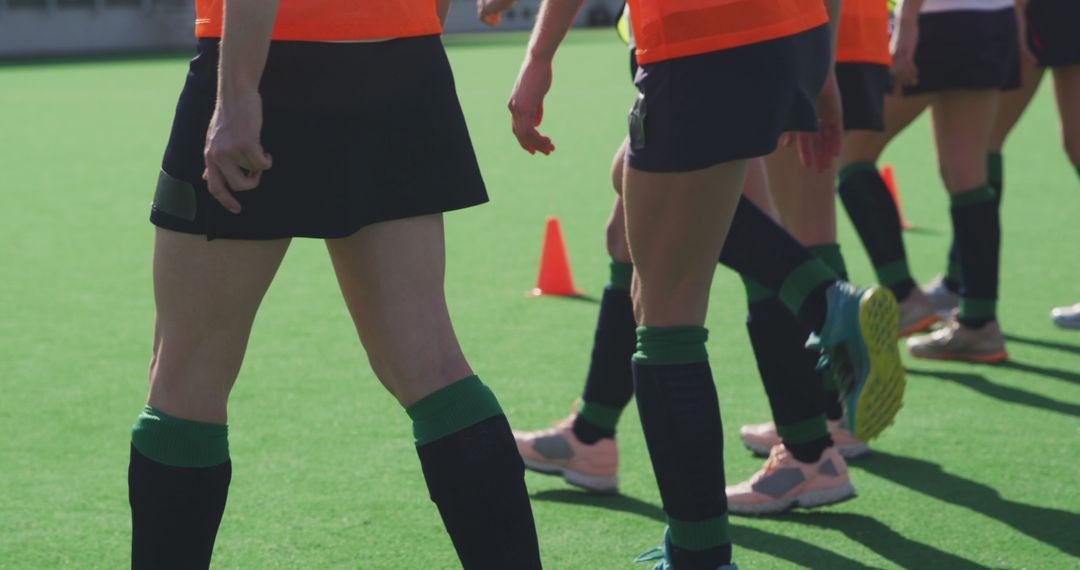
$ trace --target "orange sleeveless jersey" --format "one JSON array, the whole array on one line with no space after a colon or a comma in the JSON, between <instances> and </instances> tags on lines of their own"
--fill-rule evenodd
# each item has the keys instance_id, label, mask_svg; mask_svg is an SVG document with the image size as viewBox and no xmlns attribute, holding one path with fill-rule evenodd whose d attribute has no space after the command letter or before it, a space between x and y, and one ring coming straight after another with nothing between
<instances>
[{"instance_id":1,"label":"orange sleeveless jersey","mask_svg":"<svg viewBox=\"0 0 1080 570\"><path fill-rule=\"evenodd\" d=\"M858 62L879 64L887 66L891 64L889 49L888 22L888 8L885 0L843 0L837 42L836 61L854 63Z\"/></svg>"},{"instance_id":2,"label":"orange sleeveless jersey","mask_svg":"<svg viewBox=\"0 0 1080 570\"><path fill-rule=\"evenodd\" d=\"M441 26L436 10L435 0L280 0L278 12L272 36L273 40L312 41L349 41L421 36L441 33ZM223 0L196 0L196 37L221 37L223 20Z\"/></svg>"},{"instance_id":3,"label":"orange sleeveless jersey","mask_svg":"<svg viewBox=\"0 0 1080 570\"><path fill-rule=\"evenodd\" d=\"M827 23L829 18L823 0L630 0L631 18L639 63L645 64L738 47L796 34Z\"/></svg>"}]
</instances>

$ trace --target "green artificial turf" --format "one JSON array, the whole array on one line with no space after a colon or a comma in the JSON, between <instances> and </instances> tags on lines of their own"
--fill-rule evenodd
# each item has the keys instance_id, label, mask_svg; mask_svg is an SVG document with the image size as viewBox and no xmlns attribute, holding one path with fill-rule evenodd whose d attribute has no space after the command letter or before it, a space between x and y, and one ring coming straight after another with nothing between
<instances>
[{"instance_id":1,"label":"green artificial turf","mask_svg":"<svg viewBox=\"0 0 1080 570\"><path fill-rule=\"evenodd\" d=\"M150 272L152 228L145 218L185 66L183 57L47 62L0 67L0 536L0 568L122 568L128 563L129 518L126 487L129 428L144 402L153 318ZM836 507L766 519L732 519L736 559L743 568L1063 568L1080 566L1080 461L1080 333L1055 329L1046 315L1050 307L1079 301L1080 183L1061 149L1052 92L1046 84L1007 145L1001 321L1009 337L1010 363L989 366L910 361L907 401L895 424L874 446L876 454L850 466L860 498ZM457 561L422 481L406 416L371 374L335 284L322 244L296 240L263 305L230 407L234 479L215 555L217 568L454 568ZM578 286L597 298L607 277L604 226L613 196L607 172L632 100L625 49L610 31L574 32L555 62L555 80L541 128L559 148L551 157L529 156L513 140L505 104L523 55L523 34L449 39L458 87L493 202L448 217L448 295L461 340L477 372L497 393L513 426L535 430L565 416L582 387L598 305L589 301L525 297L535 278L545 217L560 217ZM632 557L662 540L662 514L636 415L631 408L620 425L622 496L600 497L573 490L554 477L527 475L546 567L554 569L630 569ZM743 290L736 276L722 269L717 276L709 319L711 355L725 421L728 479L741 480L761 466L738 444L738 425L770 419L745 334ZM927 121L923 118L892 144L883 161L895 165L906 217L916 225L905 239L916 277L924 282L942 269L951 230ZM844 214L839 231L854 281L870 282L874 274Z\"/></svg>"}]
</instances>

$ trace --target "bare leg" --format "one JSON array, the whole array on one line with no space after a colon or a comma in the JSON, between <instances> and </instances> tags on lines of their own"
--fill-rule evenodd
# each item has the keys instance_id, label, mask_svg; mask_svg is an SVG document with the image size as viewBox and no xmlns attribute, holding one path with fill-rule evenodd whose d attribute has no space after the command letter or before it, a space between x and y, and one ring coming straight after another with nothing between
<instances>
[{"instance_id":1,"label":"bare leg","mask_svg":"<svg viewBox=\"0 0 1080 570\"><path fill-rule=\"evenodd\" d=\"M990 90L980 91L948 91L939 94L933 104L933 122L941 175L947 191L952 195L985 185L987 181L986 157L990 142L990 135L998 105L999 92Z\"/></svg>"},{"instance_id":2,"label":"bare leg","mask_svg":"<svg viewBox=\"0 0 1080 570\"><path fill-rule=\"evenodd\" d=\"M1062 127L1062 135L1065 149L1070 160L1074 166L1080 169L1080 65L1073 65L1064 67L1055 68L1053 72L1055 91Z\"/></svg>"},{"instance_id":3,"label":"bare leg","mask_svg":"<svg viewBox=\"0 0 1080 570\"><path fill-rule=\"evenodd\" d=\"M1001 93L999 103L990 138L989 148L990 152L1001 153L1007 137L1024 113L1038 89L1042 79L1044 70L1037 66L1029 63L1022 57L1022 82L1020 88Z\"/></svg>"},{"instance_id":4,"label":"bare leg","mask_svg":"<svg viewBox=\"0 0 1080 570\"><path fill-rule=\"evenodd\" d=\"M881 132L858 130L846 132L840 163L840 168L856 163L867 162L873 163L877 161L889 142L912 123L930 104L933 97L929 95L903 96L892 94L885 97L885 131Z\"/></svg>"},{"instance_id":5,"label":"bare leg","mask_svg":"<svg viewBox=\"0 0 1080 570\"><path fill-rule=\"evenodd\" d=\"M837 170L836 163L823 172L801 166L795 147L780 147L766 158L771 195L778 208L781 224L805 246L832 244L836 242L835 179Z\"/></svg>"}]
</instances>

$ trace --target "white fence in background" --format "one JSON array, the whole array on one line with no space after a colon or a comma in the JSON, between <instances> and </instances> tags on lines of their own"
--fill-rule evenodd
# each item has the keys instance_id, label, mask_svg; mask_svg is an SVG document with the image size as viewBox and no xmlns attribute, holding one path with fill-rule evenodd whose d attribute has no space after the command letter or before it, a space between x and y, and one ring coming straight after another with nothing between
<instances>
[{"instance_id":1,"label":"white fence in background","mask_svg":"<svg viewBox=\"0 0 1080 570\"><path fill-rule=\"evenodd\" d=\"M194 0L0 0L0 57L89 54L190 48L193 44ZM445 27L448 33L486 31L491 29L476 21L474 0L453 0L453 5ZM623 3L619 0L586 0L575 25L606 25L612 22ZM529 29L535 20L540 0L521 0L505 14L500 29Z\"/></svg>"}]
</instances>

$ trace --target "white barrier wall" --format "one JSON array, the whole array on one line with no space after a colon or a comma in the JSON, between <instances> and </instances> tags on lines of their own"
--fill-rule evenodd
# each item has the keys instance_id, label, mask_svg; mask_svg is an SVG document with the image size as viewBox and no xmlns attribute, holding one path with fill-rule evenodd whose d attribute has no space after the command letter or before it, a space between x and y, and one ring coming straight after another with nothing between
<instances>
[{"instance_id":1,"label":"white barrier wall","mask_svg":"<svg viewBox=\"0 0 1080 570\"><path fill-rule=\"evenodd\" d=\"M84 54L155 50L188 49L193 43L194 0L0 0L0 57ZM452 8L446 24L446 33L491 31L477 20L474 0L453 0ZM586 0L575 25L608 25L613 21L623 3L619 0ZM531 29L541 0L521 0L505 14L500 29Z\"/></svg>"}]
</instances>

